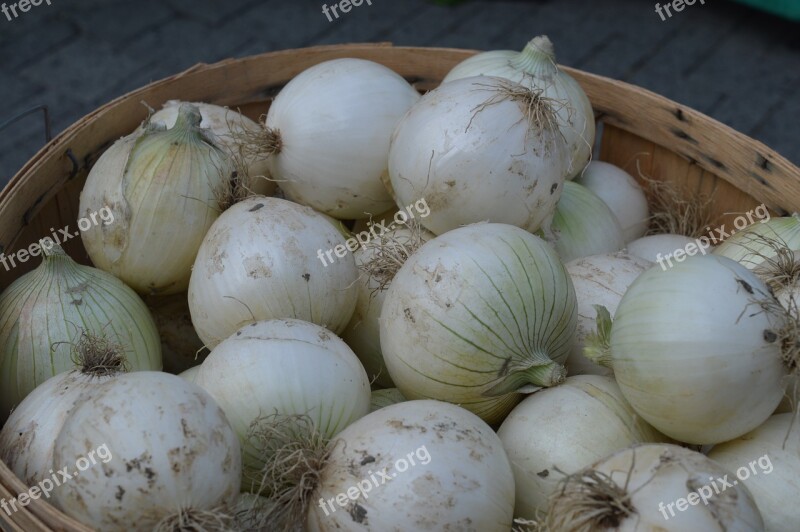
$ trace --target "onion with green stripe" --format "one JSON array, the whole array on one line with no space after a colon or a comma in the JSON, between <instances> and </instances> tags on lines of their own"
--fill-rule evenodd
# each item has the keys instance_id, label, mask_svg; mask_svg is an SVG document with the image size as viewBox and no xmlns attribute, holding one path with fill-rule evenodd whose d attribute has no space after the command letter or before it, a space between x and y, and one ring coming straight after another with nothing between
<instances>
[{"instance_id":1,"label":"onion with green stripe","mask_svg":"<svg viewBox=\"0 0 800 532\"><path fill-rule=\"evenodd\" d=\"M37 386L55 375L79 367L72 355L76 342L83 337L98 338L118 347L128 361L131 371L162 369L161 344L155 323L147 307L135 292L114 276L98 269L76 263L53 240L45 239L40 248L44 256L40 265L11 284L0 297L0 418L5 418L13 407L18 404Z\"/></svg>"},{"instance_id":2,"label":"onion with green stripe","mask_svg":"<svg viewBox=\"0 0 800 532\"><path fill-rule=\"evenodd\" d=\"M468 225L448 232L424 244L400 269L388 291L381 315L381 345L387 368L398 389L408 399L436 399L458 404L477 414L490 424L500 422L522 398L520 394L563 383L566 372L563 366L576 330L577 308L575 292L569 276L553 249L540 238L514 226L491 223Z\"/></svg>"}]
</instances>

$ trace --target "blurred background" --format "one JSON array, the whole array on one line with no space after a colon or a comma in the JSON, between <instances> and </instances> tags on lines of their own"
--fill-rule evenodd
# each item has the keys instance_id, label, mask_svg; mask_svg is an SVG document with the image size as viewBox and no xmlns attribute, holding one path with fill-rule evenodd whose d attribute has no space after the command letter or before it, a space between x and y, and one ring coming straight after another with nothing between
<instances>
[{"instance_id":1,"label":"blurred background","mask_svg":"<svg viewBox=\"0 0 800 532\"><path fill-rule=\"evenodd\" d=\"M373 0L336 17L324 15L323 6L338 3L330 0L45 0L15 17L0 13L0 125L37 106L48 106L53 136L94 108L129 91L202 62L206 63L281 49L336 43L389 41L399 45L438 46L477 49L521 49L531 37L547 33L562 64L637 84L705 113L768 145L800 165L800 100L796 97L800 76L800 0L706 0L660 16L653 0L553 0L495 1ZM0 130L0 180L3 186L44 143L46 134L42 112L31 112ZM760 5L765 11L744 4Z\"/></svg>"}]
</instances>

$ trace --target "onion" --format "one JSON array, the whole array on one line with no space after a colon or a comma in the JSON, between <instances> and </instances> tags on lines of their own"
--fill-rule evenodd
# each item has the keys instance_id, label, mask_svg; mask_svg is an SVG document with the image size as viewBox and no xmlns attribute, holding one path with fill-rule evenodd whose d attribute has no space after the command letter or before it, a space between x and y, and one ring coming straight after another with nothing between
<instances>
[{"instance_id":1,"label":"onion","mask_svg":"<svg viewBox=\"0 0 800 532\"><path fill-rule=\"evenodd\" d=\"M103 338L123 351L132 371L147 370L160 370L162 365L158 333L153 319L143 301L117 278L96 268L77 264L52 240L43 240L41 247L44 258L37 268L14 281L0 296L0 419L40 384L57 374L77 368L72 359L72 345L83 335L95 338Z\"/></svg>"},{"instance_id":2,"label":"onion","mask_svg":"<svg viewBox=\"0 0 800 532\"><path fill-rule=\"evenodd\" d=\"M444 83L463 78L481 75L505 78L535 90L540 90L544 96L558 101L557 114L560 129L567 142L571 153L570 176L575 176L581 171L590 158L595 136L595 125L593 109L587 96L575 79L558 68L552 42L545 36L539 36L530 41L521 53L505 50L480 53L465 60L452 69L444 79Z\"/></svg>"},{"instance_id":3,"label":"onion","mask_svg":"<svg viewBox=\"0 0 800 532\"><path fill-rule=\"evenodd\" d=\"M127 362L121 351L106 339L93 337L84 334L72 351L79 365L78 369L56 375L38 386L14 410L0 432L0 456L9 469L29 487L50 476L50 472L53 468L53 453L55 441L68 416L75 406L89 400L100 385L126 371Z\"/></svg>"},{"instance_id":4,"label":"onion","mask_svg":"<svg viewBox=\"0 0 800 532\"><path fill-rule=\"evenodd\" d=\"M670 444L644 444L617 452L582 471L567 477L556 492L550 506L548 518L549 529L567 532L598 530L633 532L639 530L674 532L722 530L729 532L748 532L764 530L764 523L752 496L743 484L724 487L723 480L732 477L731 473L700 453Z\"/></svg>"},{"instance_id":5,"label":"onion","mask_svg":"<svg viewBox=\"0 0 800 532\"><path fill-rule=\"evenodd\" d=\"M619 303L611 330L610 347L615 377L625 397L642 417L661 432L679 441L696 444L712 444L736 438L755 428L767 419L782 399L788 368L796 365L795 326L763 282L741 265L723 257L710 255L691 257L667 270L652 268L637 278Z\"/></svg>"},{"instance_id":6,"label":"onion","mask_svg":"<svg viewBox=\"0 0 800 532\"><path fill-rule=\"evenodd\" d=\"M318 486L309 500L307 529L311 532L370 530L407 530L411 528L430 530L471 530L507 532L511 526L514 503L514 483L508 459L496 434L476 416L456 406L433 401L411 401L390 406L369 414L341 432L320 476ZM347 494L345 508L335 501L341 494ZM381 473L390 477L389 482Z\"/></svg>"},{"instance_id":7,"label":"onion","mask_svg":"<svg viewBox=\"0 0 800 532\"><path fill-rule=\"evenodd\" d=\"M262 195L270 195L274 193L276 185L270 178L268 161L250 154L240 154L240 144L236 141L237 137L247 133L253 134L261 131L259 124L240 113L226 107L200 102L190 102L201 114L200 128L207 130L214 134L219 147L225 150L231 157L243 159L243 166L248 176L244 185L248 187L253 194ZM151 115L149 121L153 123L162 123L168 128L172 128L177 120L180 106L184 103L189 103L176 100L169 100L164 104L162 109Z\"/></svg>"},{"instance_id":8,"label":"onion","mask_svg":"<svg viewBox=\"0 0 800 532\"><path fill-rule=\"evenodd\" d=\"M420 223L437 235L466 224L487 221L511 224L532 231L548 225L560 196L570 154L555 122L555 112L550 101L542 95L507 80L491 77L475 77L444 84L424 96L404 117L393 134L389 159L389 174L397 205L408 205L425 198L433 212Z\"/></svg>"},{"instance_id":9,"label":"onion","mask_svg":"<svg viewBox=\"0 0 800 532\"><path fill-rule=\"evenodd\" d=\"M266 120L267 130L256 149L270 155L272 173L289 199L342 219L365 218L367 214L387 211L394 202L380 179L386 171L391 135L399 119L421 97L403 78L383 65L361 59L345 58L323 62L308 69L295 77L283 88L270 107Z\"/></svg>"},{"instance_id":10,"label":"onion","mask_svg":"<svg viewBox=\"0 0 800 532\"><path fill-rule=\"evenodd\" d=\"M715 446L709 454L709 458L713 459L727 469L736 473L737 478L745 484L750 491L763 516L767 531L795 531L800 520L800 507L797 502L800 491L800 428L792 414L780 414L770 418L755 430L738 439Z\"/></svg>"},{"instance_id":11,"label":"onion","mask_svg":"<svg viewBox=\"0 0 800 532\"><path fill-rule=\"evenodd\" d=\"M562 260L566 262L587 256L618 251L624 247L625 243L620 223L606 204L595 194L585 187L574 182L566 182L552 222L552 243Z\"/></svg>"},{"instance_id":12,"label":"onion","mask_svg":"<svg viewBox=\"0 0 800 532\"><path fill-rule=\"evenodd\" d=\"M92 527L105 531L164 531L182 528L200 530L221 520L220 509L233 504L238 494L241 476L241 454L236 436L222 411L207 392L177 376L154 372L138 372L120 376L106 383L70 414L55 442L54 463L56 468L73 464L93 453L98 446L106 446L110 460L81 471L78 479L63 483L53 494L53 502L68 515Z\"/></svg>"},{"instance_id":13,"label":"onion","mask_svg":"<svg viewBox=\"0 0 800 532\"><path fill-rule=\"evenodd\" d=\"M575 473L610 454L634 444L664 441L664 437L640 419L626 401L612 378L594 375L568 377L562 385L534 393L515 407L499 428L498 433L512 465L516 486L515 516L532 519L547 508L548 497L554 492L561 475Z\"/></svg>"},{"instance_id":14,"label":"onion","mask_svg":"<svg viewBox=\"0 0 800 532\"><path fill-rule=\"evenodd\" d=\"M596 332L597 314L595 306L599 305L605 307L612 315L616 310L620 300L629 287L638 276L649 268L653 264L645 260L622 252L612 254L596 255L569 262L566 267L575 288L578 305L578 315L577 330L567 363L568 375L588 374L611 375L611 370L604 366L599 365L586 358L583 353L587 337Z\"/></svg>"},{"instance_id":15,"label":"onion","mask_svg":"<svg viewBox=\"0 0 800 532\"><path fill-rule=\"evenodd\" d=\"M295 318L325 326L337 334L344 329L353 313L357 298L356 286L357 270L352 255L335 256L331 264L324 263L317 257L327 250L347 251L343 237L323 216L306 207L281 199L265 197L253 197L236 204L224 213L209 231L201 246L193 269L189 291L189 305L195 329L205 345L212 348L247 323L266 319Z\"/></svg>"},{"instance_id":16,"label":"onion","mask_svg":"<svg viewBox=\"0 0 800 532\"><path fill-rule=\"evenodd\" d=\"M406 401L406 399L397 388L386 388L388 389L376 390L371 393L371 397L370 412L395 404Z\"/></svg>"},{"instance_id":17,"label":"onion","mask_svg":"<svg viewBox=\"0 0 800 532\"><path fill-rule=\"evenodd\" d=\"M649 221L649 210L646 196L642 188L632 176L620 168L609 163L598 161L592 161L586 167L583 172L575 181L595 193L610 209L618 220L622 229L625 242L630 242L643 236L647 232Z\"/></svg>"},{"instance_id":18,"label":"onion","mask_svg":"<svg viewBox=\"0 0 800 532\"><path fill-rule=\"evenodd\" d=\"M658 234L639 238L627 244L627 252L630 254L654 263L658 261L664 265L664 257L673 255L676 251L684 249L689 245L697 245L697 240L686 236L674 234Z\"/></svg>"},{"instance_id":19,"label":"onion","mask_svg":"<svg viewBox=\"0 0 800 532\"><path fill-rule=\"evenodd\" d=\"M755 223L732 235L714 249L713 254L732 259L742 264L749 269L754 269L760 265L766 260L773 259L781 248L792 250L800 249L800 215L796 214L791 216L775 218L761 217L761 223Z\"/></svg>"},{"instance_id":20,"label":"onion","mask_svg":"<svg viewBox=\"0 0 800 532\"><path fill-rule=\"evenodd\" d=\"M399 227L370 240L353 254L360 272L357 284L358 298L353 315L342 337L360 359L373 383L380 387L392 387L393 383L384 363L380 345L379 328L379 319L387 290L395 274L406 260L423 244L435 236L415 223L407 227Z\"/></svg>"},{"instance_id":21,"label":"onion","mask_svg":"<svg viewBox=\"0 0 800 532\"><path fill-rule=\"evenodd\" d=\"M259 450L253 447L248 438L252 427L262 415L308 415L325 437L330 438L357 419L368 413L370 402L369 380L359 361L343 341L322 327L297 320L271 320L253 323L244 327L216 347L201 366L194 381L209 392L221 406L242 442L245 471L244 488L250 488L253 473L263 466Z\"/></svg>"},{"instance_id":22,"label":"onion","mask_svg":"<svg viewBox=\"0 0 800 532\"><path fill-rule=\"evenodd\" d=\"M409 399L432 398L456 403L479 415L490 424L499 422L521 398L518 392L559 384L565 377L564 362L569 352L576 325L576 304L574 288L565 269L550 246L539 238L519 228L502 224L475 224L448 232L426 243L402 266L388 290L380 319L380 340L385 363L398 389Z\"/></svg>"},{"instance_id":23,"label":"onion","mask_svg":"<svg viewBox=\"0 0 800 532\"><path fill-rule=\"evenodd\" d=\"M107 225L94 225L80 233L87 253L98 268L114 274L140 293L169 294L182 292L187 289L192 264L205 234L228 200L228 194L235 171L233 160L217 143L212 134L200 127L201 115L196 107L186 104L180 107L177 120L173 128L166 130L153 124L119 140L106 151L92 168L80 197L80 212L90 214L102 208L110 209L115 222Z\"/></svg>"}]
</instances>

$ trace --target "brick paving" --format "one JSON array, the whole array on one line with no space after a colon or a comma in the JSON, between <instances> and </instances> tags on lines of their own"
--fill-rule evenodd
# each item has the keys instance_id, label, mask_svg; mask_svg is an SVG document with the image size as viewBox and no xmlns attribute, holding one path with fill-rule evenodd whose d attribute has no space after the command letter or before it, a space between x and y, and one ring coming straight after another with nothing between
<instances>
[{"instance_id":1,"label":"brick paving","mask_svg":"<svg viewBox=\"0 0 800 532\"><path fill-rule=\"evenodd\" d=\"M50 106L54 135L97 106L132 89L197 64L280 49L332 43L390 41L398 45L449 46L481 49L520 48L535 34L547 34L553 39L561 63L638 84L706 113L764 142L800 165L800 99L795 98L800 79L800 26L724 0L691 6L663 22L654 11L654 2L635 0L603 0L470 1L447 7L428 0L372 0L331 22L322 14L322 0L51 0L9 21L0 13L0 121L39 103ZM0 132L0 180L4 184L42 145L45 137L39 115L29 117Z\"/></svg>"}]
</instances>

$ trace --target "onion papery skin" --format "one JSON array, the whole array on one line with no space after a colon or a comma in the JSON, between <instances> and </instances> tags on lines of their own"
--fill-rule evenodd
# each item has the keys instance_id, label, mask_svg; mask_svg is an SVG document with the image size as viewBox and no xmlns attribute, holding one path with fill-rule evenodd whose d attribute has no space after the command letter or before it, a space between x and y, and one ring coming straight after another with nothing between
<instances>
[{"instance_id":1,"label":"onion papery skin","mask_svg":"<svg viewBox=\"0 0 800 532\"><path fill-rule=\"evenodd\" d=\"M307 528L310 532L410 530L466 530L507 532L511 527L514 502L514 483L508 459L496 434L476 416L454 405L433 401L410 401L387 407L372 413L355 422L341 433L309 506ZM377 480L366 494L348 502L344 508L333 503L335 511L325 510L319 500L327 501L355 486L373 479ZM390 476L390 481L380 480L379 470ZM405 470L395 464L405 460Z\"/></svg>"},{"instance_id":2,"label":"onion papery skin","mask_svg":"<svg viewBox=\"0 0 800 532\"><path fill-rule=\"evenodd\" d=\"M639 418L624 398L612 377L594 375L578 375L567 379L562 385L539 391L527 397L515 407L499 428L498 433L512 465L516 484L515 516L533 520L539 511L546 511L548 498L556 488L562 474L572 474L617 451L635 444L666 441L665 437Z\"/></svg>"},{"instance_id":3,"label":"onion papery skin","mask_svg":"<svg viewBox=\"0 0 800 532\"><path fill-rule=\"evenodd\" d=\"M270 156L271 170L288 198L340 219L357 219L388 210L394 203L381 178L386 172L391 134L399 120L420 97L419 93L397 73L375 62L352 58L344 58L324 62L309 68L295 77L281 90L268 111L266 125L280 135L280 151Z\"/></svg>"},{"instance_id":4,"label":"onion papery skin","mask_svg":"<svg viewBox=\"0 0 800 532\"><path fill-rule=\"evenodd\" d=\"M639 414L659 431L679 441L695 444L713 444L739 437L762 423L771 415L783 397L785 378L788 372L784 364L779 333L788 324L785 313L763 282L741 265L723 257L710 255L690 257L666 270L654 266L636 279L623 297L615 314L611 334L610 346L615 377L625 397Z\"/></svg>"},{"instance_id":5,"label":"onion papery skin","mask_svg":"<svg viewBox=\"0 0 800 532\"><path fill-rule=\"evenodd\" d=\"M387 368L398 389L409 399L433 398L458 404L475 413L490 424L500 422L522 397L517 392L531 384L550 386L562 381L564 376L562 364L568 355L575 331L577 317L575 292L566 270L550 246L539 238L518 228L503 224L474 224L444 234L426 243L402 266L388 290L380 321L381 346Z\"/></svg>"},{"instance_id":6,"label":"onion papery skin","mask_svg":"<svg viewBox=\"0 0 800 532\"><path fill-rule=\"evenodd\" d=\"M631 175L615 165L600 161L591 161L574 181L588 188L607 204L618 220L622 229L625 242L629 242L646 235L649 223L649 209L646 196L642 188Z\"/></svg>"},{"instance_id":7,"label":"onion papery skin","mask_svg":"<svg viewBox=\"0 0 800 532\"><path fill-rule=\"evenodd\" d=\"M185 292L189 282L192 264L205 234L220 212L219 195L228 189L235 168L232 160L200 126L201 116L193 106L180 106L183 114L172 130L161 130L153 125L119 140L101 156L92 168L80 196L79 212L87 217L109 208L114 220L107 224L93 224L81 234L83 244L94 265L117 276L139 293L164 295Z\"/></svg>"},{"instance_id":8,"label":"onion papery skin","mask_svg":"<svg viewBox=\"0 0 800 532\"><path fill-rule=\"evenodd\" d=\"M558 114L560 128L567 142L572 155L568 175L572 177L578 175L590 159L595 137L595 123L594 114L590 101L578 82L568 74L558 68L552 44L545 35L532 40L522 52L499 50L480 53L461 62L450 71L443 81L445 83L473 76L494 76L504 78L532 89L542 90L544 96L560 101Z\"/></svg>"},{"instance_id":9,"label":"onion papery skin","mask_svg":"<svg viewBox=\"0 0 800 532\"><path fill-rule=\"evenodd\" d=\"M224 149L230 156L239 157L240 145L236 137L245 132L252 134L260 132L261 128L259 124L235 110L217 105L200 102L188 102L199 110L202 117L200 128L207 130L214 134L220 148ZM271 178L269 171L270 164L267 159L250 155L243 157L252 192L256 195L272 195L276 189L276 184ZM160 110L151 115L149 121L153 123L159 122L164 124L168 129L173 127L177 119L179 109L181 104L188 103L177 100L168 100Z\"/></svg>"},{"instance_id":10,"label":"onion papery skin","mask_svg":"<svg viewBox=\"0 0 800 532\"><path fill-rule=\"evenodd\" d=\"M162 364L159 335L152 316L141 298L121 281L112 275L91 267L78 264L58 248L53 250L36 269L13 282L0 296L0 394L0 418L5 418L9 411L39 385L53 376L77 368L72 359L72 347L83 333L107 338L112 343L121 346L132 371L149 370L161 370Z\"/></svg>"},{"instance_id":11,"label":"onion papery skin","mask_svg":"<svg viewBox=\"0 0 800 532\"><path fill-rule=\"evenodd\" d=\"M578 305L578 317L577 328L572 349L567 361L568 375L592 374L603 375L613 375L612 370L587 359L583 353L588 335L597 332L597 312L594 305L602 305L613 315L624 294L636 278L653 265L650 261L622 252L610 254L595 255L574 260L565 265L575 288Z\"/></svg>"},{"instance_id":12,"label":"onion papery skin","mask_svg":"<svg viewBox=\"0 0 800 532\"><path fill-rule=\"evenodd\" d=\"M797 503L800 492L800 428L790 412L773 416L753 431L737 439L717 445L710 451L708 456L729 470L735 472L741 468L749 470L747 479L742 482L750 491L762 514L768 532L790 532L795 530L800 522L800 507ZM756 462L755 474L751 468L751 462Z\"/></svg>"},{"instance_id":13,"label":"onion papery skin","mask_svg":"<svg viewBox=\"0 0 800 532\"><path fill-rule=\"evenodd\" d=\"M241 453L236 435L221 409L209 394L198 386L176 376L159 372L138 372L123 375L102 385L92 398L75 409L66 422L55 443L54 463L57 468L68 466L73 471L77 460L105 445L110 458L104 462L99 460L73 480L62 484L53 494L53 503L68 515L96 529L110 532L143 531L150 532L163 519L187 510L216 511L234 504L238 496L241 477Z\"/></svg>"},{"instance_id":14,"label":"onion papery skin","mask_svg":"<svg viewBox=\"0 0 800 532\"><path fill-rule=\"evenodd\" d=\"M764 530L764 522L751 494L742 481L723 489L721 479L727 478L730 483L736 482L733 473L698 452L674 445L652 443L638 445L622 450L592 465L591 470L608 477L628 499L630 511L625 516L613 511L609 502L605 503L605 514L610 517L611 526L602 526L603 530L623 532L652 531L677 532L723 530L727 532L751 532ZM573 504L560 505L550 511L557 514L579 502L588 503L582 517L588 517L604 506L601 499L593 501L585 496L574 499ZM706 505L698 497L697 504L687 504L682 512L675 502L706 486L712 490ZM573 530L568 528L557 528L557 530ZM721 491L717 494L713 486Z\"/></svg>"},{"instance_id":15,"label":"onion papery skin","mask_svg":"<svg viewBox=\"0 0 800 532\"><path fill-rule=\"evenodd\" d=\"M773 241L790 250L800 249L800 215L795 214L791 216L773 218L759 223L755 223L732 235L714 249L713 254L733 259L751 270L763 263L766 257L771 258L776 257L776 251L769 241Z\"/></svg>"},{"instance_id":16,"label":"onion papery skin","mask_svg":"<svg viewBox=\"0 0 800 532\"><path fill-rule=\"evenodd\" d=\"M371 393L371 397L370 412L395 404L406 401L406 399L397 388L385 388L387 389L376 390Z\"/></svg>"},{"instance_id":17,"label":"onion papery skin","mask_svg":"<svg viewBox=\"0 0 800 532\"><path fill-rule=\"evenodd\" d=\"M282 416L308 415L324 437L331 438L351 423L368 413L370 405L370 388L366 372L348 346L331 332L317 325L297 320L266 320L245 326L215 348L200 367L194 382L208 391L221 406L242 442L243 458L246 471L260 469L264 464L258 449L253 446L248 437L248 431L256 418L277 414ZM243 489L250 489L250 478L244 478Z\"/></svg>"},{"instance_id":18,"label":"onion papery skin","mask_svg":"<svg viewBox=\"0 0 800 532\"><path fill-rule=\"evenodd\" d=\"M344 238L326 218L312 210L289 201L268 197L251 197L226 210L209 231L201 246L193 269L189 290L189 306L196 331L207 347L212 348L247 323L269 319L294 318L319 324L338 334L345 328L353 313L357 299L356 281L358 273L352 254L348 253L325 266L317 256L320 249L323 253L345 243Z\"/></svg>"},{"instance_id":19,"label":"onion papery skin","mask_svg":"<svg viewBox=\"0 0 800 532\"><path fill-rule=\"evenodd\" d=\"M504 79L492 77L474 77L446 83L426 94L404 117L393 134L389 158L389 178L397 205L409 205L424 199L431 208L430 215L419 220L422 225L437 235L464 225L484 221L511 224L533 232L549 224L562 191L568 163L567 147L556 127L545 128L535 124L526 103L509 95L510 91L525 92L524 88ZM547 115L550 104L541 104L540 112Z\"/></svg>"},{"instance_id":20,"label":"onion papery skin","mask_svg":"<svg viewBox=\"0 0 800 532\"><path fill-rule=\"evenodd\" d=\"M563 192L556 209L551 228L553 233L552 243L564 263L587 256L619 251L624 247L625 243L621 227L616 217L601 199L589 189L574 182L565 182Z\"/></svg>"},{"instance_id":21,"label":"onion papery skin","mask_svg":"<svg viewBox=\"0 0 800 532\"><path fill-rule=\"evenodd\" d=\"M75 407L89 400L100 384L116 377L116 375L100 376L83 374L79 369L56 375L40 385L27 396L11 414L0 432L0 457L13 473L27 485L32 486L50 475L49 471L53 469L53 456L55 441L69 415Z\"/></svg>"}]
</instances>

